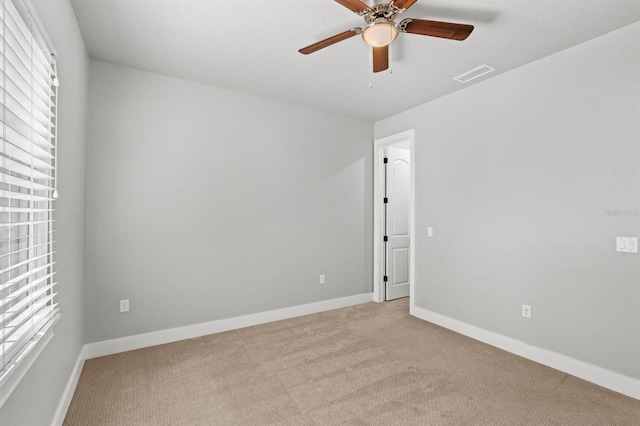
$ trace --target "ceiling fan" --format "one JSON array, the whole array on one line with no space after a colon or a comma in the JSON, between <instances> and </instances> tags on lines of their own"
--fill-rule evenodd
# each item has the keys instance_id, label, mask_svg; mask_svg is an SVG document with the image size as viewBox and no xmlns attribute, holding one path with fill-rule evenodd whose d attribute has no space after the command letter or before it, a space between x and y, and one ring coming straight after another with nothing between
<instances>
[{"instance_id":1,"label":"ceiling fan","mask_svg":"<svg viewBox=\"0 0 640 426\"><path fill-rule=\"evenodd\" d=\"M396 23L394 19L414 4L418 0L392 0L387 4L377 4L373 6L369 6L360 0L334 0L364 18L367 25L363 28L356 27L303 48L298 51L306 55L361 33L365 42L372 46L373 54L373 72L380 72L389 68L389 45L401 32L464 41L474 29L474 25L461 24L408 18Z\"/></svg>"}]
</instances>

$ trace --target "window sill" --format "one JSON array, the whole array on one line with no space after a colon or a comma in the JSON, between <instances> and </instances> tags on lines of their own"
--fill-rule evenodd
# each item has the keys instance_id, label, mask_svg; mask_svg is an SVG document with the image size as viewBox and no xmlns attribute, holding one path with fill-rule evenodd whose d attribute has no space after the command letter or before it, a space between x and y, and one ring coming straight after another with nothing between
<instances>
[{"instance_id":1,"label":"window sill","mask_svg":"<svg viewBox=\"0 0 640 426\"><path fill-rule=\"evenodd\" d=\"M25 355L23 360L11 371L7 377L3 378L0 384L0 408L1 408L26 374L53 337L53 329L60 317L60 314L57 314L52 325L47 330L33 345L30 351Z\"/></svg>"}]
</instances>

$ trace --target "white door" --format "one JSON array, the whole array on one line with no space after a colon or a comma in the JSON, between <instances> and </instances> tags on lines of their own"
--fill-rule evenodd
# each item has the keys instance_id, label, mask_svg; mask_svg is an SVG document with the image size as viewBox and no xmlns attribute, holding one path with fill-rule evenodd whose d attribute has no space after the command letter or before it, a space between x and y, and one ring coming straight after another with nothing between
<instances>
[{"instance_id":1,"label":"white door","mask_svg":"<svg viewBox=\"0 0 640 426\"><path fill-rule=\"evenodd\" d=\"M386 219L386 283L386 300L392 300L409 296L410 289L409 278L409 247L410 243L409 232L409 212L410 174L410 151L392 147L387 147L385 155L386 161Z\"/></svg>"}]
</instances>

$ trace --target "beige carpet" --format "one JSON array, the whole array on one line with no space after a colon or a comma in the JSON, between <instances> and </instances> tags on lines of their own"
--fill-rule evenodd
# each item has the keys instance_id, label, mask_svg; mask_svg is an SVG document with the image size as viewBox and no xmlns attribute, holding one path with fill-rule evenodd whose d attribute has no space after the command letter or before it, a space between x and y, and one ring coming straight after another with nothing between
<instances>
[{"instance_id":1,"label":"beige carpet","mask_svg":"<svg viewBox=\"0 0 640 426\"><path fill-rule=\"evenodd\" d=\"M383 304L367 304L90 360L85 365L64 425L313 425L336 424L361 425L640 425L640 402L494 348L409 316L407 299Z\"/></svg>"}]
</instances>

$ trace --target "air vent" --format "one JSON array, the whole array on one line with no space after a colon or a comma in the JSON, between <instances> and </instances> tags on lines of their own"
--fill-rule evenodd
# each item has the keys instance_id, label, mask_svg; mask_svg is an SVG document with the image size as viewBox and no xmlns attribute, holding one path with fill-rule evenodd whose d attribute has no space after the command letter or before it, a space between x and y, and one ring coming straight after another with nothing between
<instances>
[{"instance_id":1,"label":"air vent","mask_svg":"<svg viewBox=\"0 0 640 426\"><path fill-rule=\"evenodd\" d=\"M462 83L466 83L472 80L494 71L495 69L485 64L482 65L462 74L453 78L453 79Z\"/></svg>"}]
</instances>

